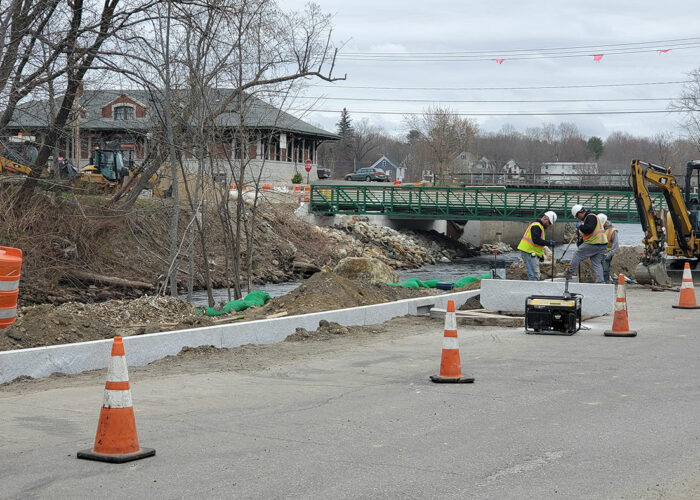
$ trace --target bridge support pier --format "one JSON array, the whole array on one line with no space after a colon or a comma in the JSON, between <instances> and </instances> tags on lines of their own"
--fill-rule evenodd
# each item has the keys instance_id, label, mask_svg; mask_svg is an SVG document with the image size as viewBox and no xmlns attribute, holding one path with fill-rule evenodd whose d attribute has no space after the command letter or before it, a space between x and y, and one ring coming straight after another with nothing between
<instances>
[{"instance_id":1,"label":"bridge support pier","mask_svg":"<svg viewBox=\"0 0 700 500\"><path fill-rule=\"evenodd\" d=\"M465 226L462 234L459 238L459 240L472 245L478 247L486 243L492 243L501 241L515 248L519 243L528 224L527 222L517 221L473 220L469 220ZM560 243L563 241L565 224L556 224L546 232L547 239L553 239Z\"/></svg>"},{"instance_id":2,"label":"bridge support pier","mask_svg":"<svg viewBox=\"0 0 700 500\"><path fill-rule=\"evenodd\" d=\"M501 241L508 244L514 248L518 245L529 222L521 221L477 220L456 220L452 221L436 219L396 218L383 215L369 215L364 215L371 223L397 229L433 230L457 240L479 247L486 243L493 243ZM349 216L320 216L308 214L308 210L299 211L298 215L313 224L321 226L328 226L336 224L339 218ZM565 223L555 224L547 233L547 239L554 239L559 243L563 242Z\"/></svg>"}]
</instances>

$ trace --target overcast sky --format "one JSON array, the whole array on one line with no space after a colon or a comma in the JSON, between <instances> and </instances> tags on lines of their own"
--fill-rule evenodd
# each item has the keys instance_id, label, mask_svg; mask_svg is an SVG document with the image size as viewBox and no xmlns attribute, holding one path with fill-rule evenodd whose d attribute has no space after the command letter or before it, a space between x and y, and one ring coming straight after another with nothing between
<instances>
[{"instance_id":1,"label":"overcast sky","mask_svg":"<svg viewBox=\"0 0 700 500\"><path fill-rule=\"evenodd\" d=\"M316 0L323 10L334 16L334 41L344 43L336 68L337 75L347 74L347 80L333 84L317 84L306 91L306 97L328 97L313 104L316 111L304 115L304 119L334 132L339 110L346 106L355 122L364 118L392 133L405 133L402 113L419 113L433 102L474 117L483 131L497 131L506 123L521 131L547 123L574 122L584 134L604 137L618 130L646 137L661 132L680 133L679 115L666 113L648 114L594 114L551 116L540 113L648 110L666 110L671 100L679 95L682 84L615 86L610 85L684 81L691 70L700 67L700 18L697 0L635 1L593 0L569 2L553 1L448 1ZM284 2L284 8L302 9L305 1L295 0ZM577 99L581 102L533 102L533 100ZM516 116L479 116L479 114L510 113ZM294 106L298 108L314 101L301 99ZM662 99L656 100L600 101L606 99ZM600 62L594 62L594 54L604 54ZM570 88L575 85L596 85L590 88ZM547 86L567 88L520 89ZM487 100L524 102L482 102ZM517 89L497 89L493 87L513 87ZM352 87L391 87L390 89Z\"/></svg>"}]
</instances>

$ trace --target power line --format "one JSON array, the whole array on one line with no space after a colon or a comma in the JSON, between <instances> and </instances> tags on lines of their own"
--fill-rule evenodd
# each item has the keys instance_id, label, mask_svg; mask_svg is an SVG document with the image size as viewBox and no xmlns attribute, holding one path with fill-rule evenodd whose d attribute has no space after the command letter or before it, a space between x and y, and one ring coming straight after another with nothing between
<instances>
[{"instance_id":1,"label":"power line","mask_svg":"<svg viewBox=\"0 0 700 500\"><path fill-rule=\"evenodd\" d=\"M578 115L617 115L640 114L684 113L684 110L620 110L618 111L572 111L550 112L472 112L468 113L462 112L450 112L442 114L452 116L555 116ZM352 110L351 114L380 115L422 115L427 114L424 112L377 111L356 110ZM331 109L300 108L298 109L289 109L290 112L313 112L342 113L340 109L333 110Z\"/></svg>"},{"instance_id":2,"label":"power line","mask_svg":"<svg viewBox=\"0 0 700 500\"><path fill-rule=\"evenodd\" d=\"M659 98L626 98L614 99L610 98L580 99L533 99L501 100L476 99L468 100L434 99L405 99L383 98L365 98L343 97L309 96L297 96L296 99L325 100L356 101L379 102L405 102L428 103L558 103L581 102L622 102L645 101L671 101L677 99L677 97Z\"/></svg>"},{"instance_id":3,"label":"power line","mask_svg":"<svg viewBox=\"0 0 700 500\"><path fill-rule=\"evenodd\" d=\"M581 52L575 53L561 52L563 53L527 54L504 57L501 53L494 53L490 55L478 56L441 56L437 58L429 58L425 57L411 56L404 58L397 53L393 57L347 56L338 55L338 59L349 61L401 62L465 62L492 61L496 58L503 58L508 61L519 60L552 59L587 57L591 57L595 55L593 52ZM645 48L647 49L614 51L609 50L601 52L596 52L596 54L601 53L606 56L633 54L658 51L658 48ZM684 47L675 47L674 50L683 50L700 47L700 44L695 44Z\"/></svg>"},{"instance_id":4,"label":"power line","mask_svg":"<svg viewBox=\"0 0 700 500\"><path fill-rule=\"evenodd\" d=\"M357 86L337 84L332 85L328 84L312 85L310 87L333 88L364 89L373 90L425 90L442 91L495 90L529 90L552 89L592 88L617 87L660 85L666 85L692 83L692 80L682 80L680 81L650 82L618 83L604 84L559 85L539 86L503 87L396 87L374 86Z\"/></svg>"},{"instance_id":5,"label":"power line","mask_svg":"<svg viewBox=\"0 0 700 500\"><path fill-rule=\"evenodd\" d=\"M478 51L455 51L433 52L406 52L402 53L390 52L349 52L344 55L397 55L404 54L423 55L476 54L480 55L497 53L502 54L529 52L560 51L596 48L600 49L622 47L643 46L665 44L673 43L682 45L690 43L696 43L700 42L700 37L690 37L688 38L683 38L622 43L611 44L587 45L541 48L527 49L521 49Z\"/></svg>"}]
</instances>

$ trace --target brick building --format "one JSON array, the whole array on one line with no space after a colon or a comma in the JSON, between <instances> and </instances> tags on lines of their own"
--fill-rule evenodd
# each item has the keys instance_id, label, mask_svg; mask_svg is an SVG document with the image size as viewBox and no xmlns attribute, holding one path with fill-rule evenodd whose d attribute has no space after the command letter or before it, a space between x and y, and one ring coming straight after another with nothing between
<instances>
[{"instance_id":1,"label":"brick building","mask_svg":"<svg viewBox=\"0 0 700 500\"><path fill-rule=\"evenodd\" d=\"M239 144L238 133L241 117L235 107L217 117L214 133L216 138L209 142L206 154L207 164L213 166L215 175L220 176L222 182L229 182L232 170L240 163L241 151L245 151L249 174L257 176L262 171L261 181L288 184L296 171L304 172L304 163L309 158L317 168L317 150L320 143L340 139L337 135L315 127L257 98L247 97L243 121L246 138L244 148ZM131 145L136 164L144 159L150 146L150 139L157 128L160 105L155 106L153 95L143 90L86 90L81 93L76 110L57 146L55 156L66 157L82 167L89 162L91 152L95 146L106 147L117 145ZM34 101L19 106L7 128L10 133L22 132L36 136L40 143L47 128L50 107L48 101ZM187 169L193 172L197 167L196 153L199 144L182 144L178 141L177 148ZM215 103L226 99L233 92L228 89L212 90L212 98Z\"/></svg>"}]
</instances>

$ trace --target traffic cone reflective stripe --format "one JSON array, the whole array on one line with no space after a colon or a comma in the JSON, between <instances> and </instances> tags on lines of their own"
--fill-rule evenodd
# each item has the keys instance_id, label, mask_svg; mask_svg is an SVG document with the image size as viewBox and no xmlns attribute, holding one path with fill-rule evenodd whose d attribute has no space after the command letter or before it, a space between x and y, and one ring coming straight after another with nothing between
<instances>
[{"instance_id":1,"label":"traffic cone reflective stripe","mask_svg":"<svg viewBox=\"0 0 700 500\"><path fill-rule=\"evenodd\" d=\"M617 296L614 308L614 313L612 329L604 332L604 336L617 337L633 337L637 335L637 332L629 329L628 314L627 310L625 284L625 276L620 274L618 278L617 291Z\"/></svg>"},{"instance_id":2,"label":"traffic cone reflective stripe","mask_svg":"<svg viewBox=\"0 0 700 500\"><path fill-rule=\"evenodd\" d=\"M690 309L696 309L700 308L697 304L694 289L692 275L689 264L690 263L685 262L684 269L680 293L679 304L672 306L673 308Z\"/></svg>"},{"instance_id":3,"label":"traffic cone reflective stripe","mask_svg":"<svg viewBox=\"0 0 700 500\"><path fill-rule=\"evenodd\" d=\"M440 371L439 375L430 377L433 382L448 383L469 383L474 382L474 378L463 378L462 376L457 329L455 308L453 300L449 300L445 316L445 323Z\"/></svg>"},{"instance_id":4,"label":"traffic cone reflective stripe","mask_svg":"<svg viewBox=\"0 0 700 500\"><path fill-rule=\"evenodd\" d=\"M123 342L121 337L115 337L112 348L107 379L105 386L103 405L101 410L93 449L79 451L77 457L81 458L116 463L121 463L155 455L155 449L141 448L138 441L127 367Z\"/></svg>"}]
</instances>

